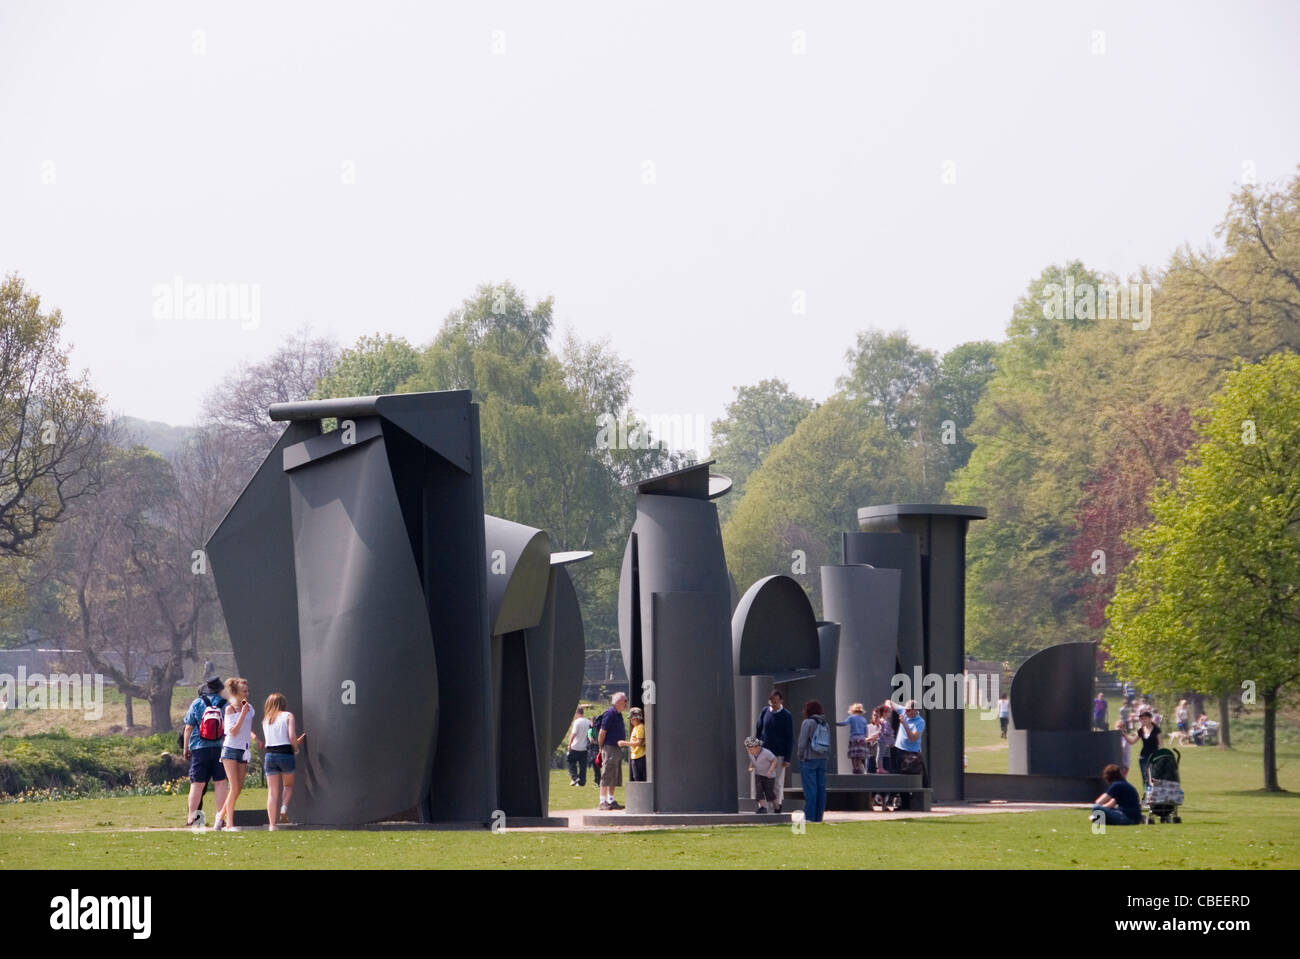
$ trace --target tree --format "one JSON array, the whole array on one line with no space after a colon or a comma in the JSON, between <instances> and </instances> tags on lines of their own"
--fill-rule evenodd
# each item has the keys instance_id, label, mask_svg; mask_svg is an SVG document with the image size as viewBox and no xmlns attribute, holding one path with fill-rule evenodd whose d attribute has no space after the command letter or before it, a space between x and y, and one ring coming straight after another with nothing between
<instances>
[{"instance_id":1,"label":"tree","mask_svg":"<svg viewBox=\"0 0 1300 959\"><path fill-rule=\"evenodd\" d=\"M814 408L813 402L790 391L788 385L780 379L765 379L755 385L736 388L736 398L727 406L725 416L712 422L712 444L711 455L717 462L716 469L733 480L732 492L718 502L719 513L723 523L733 512L743 495L747 479L761 464L771 450L791 434L797 426Z\"/></svg>"},{"instance_id":2,"label":"tree","mask_svg":"<svg viewBox=\"0 0 1300 959\"><path fill-rule=\"evenodd\" d=\"M787 570L809 590L814 606L820 605L819 566L839 562L839 533L857 528L857 509L866 504L895 502L901 480L896 467L903 450L903 441L867 402L836 394L801 421L792 435L775 447L749 479L746 493L722 531L729 566L741 591L760 577Z\"/></svg>"},{"instance_id":3,"label":"tree","mask_svg":"<svg viewBox=\"0 0 1300 959\"><path fill-rule=\"evenodd\" d=\"M240 488L251 477L283 432L284 424L270 421L267 410L272 404L306 399L314 395L319 383L330 373L338 360L339 348L333 340L312 336L309 330L303 329L289 337L265 361L242 365L226 376L208 396L204 405L204 420L227 431L242 442L245 454L240 470Z\"/></svg>"},{"instance_id":4,"label":"tree","mask_svg":"<svg viewBox=\"0 0 1300 959\"><path fill-rule=\"evenodd\" d=\"M888 333L869 328L857 335L856 347L846 352L846 358L850 365L850 372L840 377L836 385L851 399L859 399L882 419L888 428L897 432L905 439L909 439L920 424L924 405L921 398L938 378L939 360L935 353L914 345L904 330Z\"/></svg>"},{"instance_id":5,"label":"tree","mask_svg":"<svg viewBox=\"0 0 1300 959\"><path fill-rule=\"evenodd\" d=\"M403 338L377 334L361 337L353 347L342 351L331 371L320 380L312 395L318 398L329 398L391 394L399 391L402 385L420 370L420 353Z\"/></svg>"},{"instance_id":6,"label":"tree","mask_svg":"<svg viewBox=\"0 0 1300 959\"><path fill-rule=\"evenodd\" d=\"M1158 481L1172 481L1194 438L1191 413L1185 408L1169 412L1156 403L1138 410L1126 425L1105 466L1097 476L1086 483L1076 518L1076 530L1068 562L1082 583L1074 591L1083 600L1083 615L1087 625L1097 630L1105 627L1105 610L1113 593L1117 575L1132 559L1133 549L1123 540L1126 532L1147 526L1151 519L1147 499Z\"/></svg>"},{"instance_id":7,"label":"tree","mask_svg":"<svg viewBox=\"0 0 1300 959\"><path fill-rule=\"evenodd\" d=\"M531 304L513 284L484 284L447 316L439 333L421 355L419 371L402 385L402 391L470 389L479 405L486 512L547 530L555 550L594 550L594 558L573 568L574 583L583 606L589 647L617 646L617 582L624 541L633 518L629 496L621 485L683 463L683 456L655 447L643 424L629 408L631 368L603 342L585 343L568 334L558 355L551 348L553 301L548 297ZM614 434L639 440L626 446L601 443L603 425L614 420L626 425Z\"/></svg>"},{"instance_id":8,"label":"tree","mask_svg":"<svg viewBox=\"0 0 1300 959\"><path fill-rule=\"evenodd\" d=\"M1153 523L1130 538L1136 556L1123 573L1108 611L1109 622L1105 642L1113 658L1145 684L1164 688L1259 689L1264 705L1264 789L1277 792L1276 712L1300 685L1300 356L1287 351L1253 364L1239 363L1212 399L1196 446L1174 485L1160 484L1152 501Z\"/></svg>"},{"instance_id":9,"label":"tree","mask_svg":"<svg viewBox=\"0 0 1300 959\"><path fill-rule=\"evenodd\" d=\"M103 400L91 389L86 373L76 378L69 372L67 349L61 342L62 316L58 310L42 314L38 295L27 291L20 277L11 273L0 286L0 557L22 555L46 529L61 521L76 502L100 489L105 451Z\"/></svg>"}]
</instances>

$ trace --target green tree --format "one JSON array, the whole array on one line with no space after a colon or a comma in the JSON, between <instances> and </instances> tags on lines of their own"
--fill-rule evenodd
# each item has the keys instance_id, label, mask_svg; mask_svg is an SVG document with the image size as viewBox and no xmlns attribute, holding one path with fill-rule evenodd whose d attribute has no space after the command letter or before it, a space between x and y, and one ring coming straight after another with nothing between
<instances>
[{"instance_id":1,"label":"green tree","mask_svg":"<svg viewBox=\"0 0 1300 959\"><path fill-rule=\"evenodd\" d=\"M775 447L749 479L746 493L722 531L729 568L742 592L757 579L775 573L789 573L806 586L816 607L820 605L819 566L840 562L839 533L857 528L857 509L866 504L896 502L901 481L896 466L903 452L904 442L866 401L835 395L802 420L792 435Z\"/></svg>"},{"instance_id":2,"label":"green tree","mask_svg":"<svg viewBox=\"0 0 1300 959\"><path fill-rule=\"evenodd\" d=\"M386 334L361 337L353 347L342 351L332 370L317 384L315 398L331 398L390 394L398 391L402 384L418 373L420 366L420 353L403 338Z\"/></svg>"},{"instance_id":3,"label":"green tree","mask_svg":"<svg viewBox=\"0 0 1300 959\"><path fill-rule=\"evenodd\" d=\"M1130 538L1136 556L1124 571L1108 609L1107 649L1127 673L1156 688L1259 689L1264 705L1264 789L1277 792L1276 723L1278 708L1300 687L1300 356L1286 351L1251 365L1240 362L1211 402L1199 434L1201 438L1174 485L1160 484L1152 502L1153 523Z\"/></svg>"},{"instance_id":4,"label":"green tree","mask_svg":"<svg viewBox=\"0 0 1300 959\"><path fill-rule=\"evenodd\" d=\"M39 296L28 291L17 274L10 274L0 285L0 559L17 556L30 548L41 534L64 518L72 504L102 487L102 466L107 454L103 402L91 387L86 373L74 377L69 368L67 347L61 342L62 318L60 311L41 312Z\"/></svg>"},{"instance_id":5,"label":"green tree","mask_svg":"<svg viewBox=\"0 0 1300 959\"><path fill-rule=\"evenodd\" d=\"M814 405L811 400L793 393L785 382L779 379L766 379L753 386L737 387L735 399L727 406L725 416L711 423L712 443L711 456L717 461L716 470L734 480L732 492L718 501L720 519L725 522L741 499L749 476L758 468L770 451L792 433L799 423L812 411Z\"/></svg>"},{"instance_id":6,"label":"green tree","mask_svg":"<svg viewBox=\"0 0 1300 959\"><path fill-rule=\"evenodd\" d=\"M593 549L595 556L572 570L583 609L589 647L617 646L617 580L624 542L633 517L631 498L621 487L642 476L681 464L681 458L654 445L629 407L631 368L604 343L585 343L567 335L558 354L551 349L553 303L549 297L531 304L511 283L482 286L447 316L439 333L422 354L418 372L402 384L402 390L470 389L480 406L485 504L488 513L547 530L555 550ZM600 445L601 426L610 416L629 426L622 433L640 434L647 440L636 449Z\"/></svg>"}]
</instances>

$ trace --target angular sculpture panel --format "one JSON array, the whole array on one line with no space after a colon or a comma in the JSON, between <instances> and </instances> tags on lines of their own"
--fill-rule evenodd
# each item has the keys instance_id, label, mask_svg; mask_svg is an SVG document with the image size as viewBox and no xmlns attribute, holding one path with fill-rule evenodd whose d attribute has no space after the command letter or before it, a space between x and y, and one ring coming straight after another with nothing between
<instances>
[{"instance_id":1,"label":"angular sculpture panel","mask_svg":"<svg viewBox=\"0 0 1300 959\"><path fill-rule=\"evenodd\" d=\"M564 710L572 711L580 691L584 639L576 593L564 566L591 554L551 554L546 533L483 514L478 409L467 390L277 404L269 410L272 420L289 421L286 431L207 545L238 665L259 691L284 691L308 734L290 816L302 823L354 824L411 815L423 822L490 822L497 808L522 817L546 815L549 752ZM338 428L322 435L321 421L337 418ZM512 722L504 747L500 741L506 714Z\"/></svg>"}]
</instances>

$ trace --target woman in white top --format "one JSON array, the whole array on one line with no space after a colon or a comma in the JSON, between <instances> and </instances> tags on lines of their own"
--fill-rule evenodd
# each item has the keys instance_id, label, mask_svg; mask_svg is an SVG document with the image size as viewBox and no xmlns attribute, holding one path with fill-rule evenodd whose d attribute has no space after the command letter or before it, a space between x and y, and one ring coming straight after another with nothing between
<instances>
[{"instance_id":1,"label":"woman in white top","mask_svg":"<svg viewBox=\"0 0 1300 959\"><path fill-rule=\"evenodd\" d=\"M233 823L233 813L237 798L242 789L251 755L249 742L258 739L253 732L255 711L248 701L249 687L247 679L232 677L227 679L224 696L228 701L225 711L224 725L225 733L221 757L229 785L226 801L218 811L214 827L219 830Z\"/></svg>"},{"instance_id":2,"label":"woman in white top","mask_svg":"<svg viewBox=\"0 0 1300 959\"><path fill-rule=\"evenodd\" d=\"M270 694L265 703L263 724L264 736L264 767L268 790L267 806L269 830L276 830L278 823L288 823L287 808L292 794L295 766L295 755L306 734L297 735L293 713L287 712L287 701L283 693Z\"/></svg>"}]
</instances>

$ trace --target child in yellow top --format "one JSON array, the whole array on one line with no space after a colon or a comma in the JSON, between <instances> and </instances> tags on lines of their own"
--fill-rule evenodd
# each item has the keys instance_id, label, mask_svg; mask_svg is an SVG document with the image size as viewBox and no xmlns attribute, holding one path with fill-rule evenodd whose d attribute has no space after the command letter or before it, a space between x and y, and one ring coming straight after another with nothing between
<instances>
[{"instance_id":1,"label":"child in yellow top","mask_svg":"<svg viewBox=\"0 0 1300 959\"><path fill-rule=\"evenodd\" d=\"M646 750L645 739L646 731L642 709L634 706L629 712L629 717L632 727L630 740L619 740L618 745L622 747L626 746L630 747L630 780L636 782L647 782L646 771Z\"/></svg>"}]
</instances>

